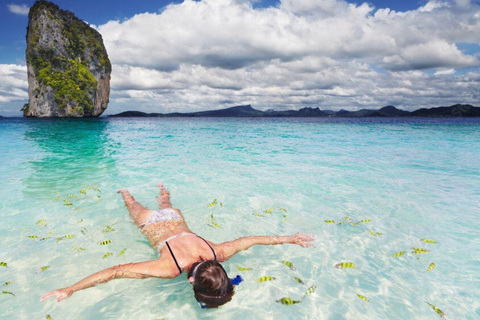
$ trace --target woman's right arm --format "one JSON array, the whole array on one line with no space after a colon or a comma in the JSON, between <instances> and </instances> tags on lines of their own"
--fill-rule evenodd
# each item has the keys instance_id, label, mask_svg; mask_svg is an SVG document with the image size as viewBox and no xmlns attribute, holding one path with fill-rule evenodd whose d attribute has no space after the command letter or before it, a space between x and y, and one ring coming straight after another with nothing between
<instances>
[{"instance_id":1,"label":"woman's right arm","mask_svg":"<svg viewBox=\"0 0 480 320\"><path fill-rule=\"evenodd\" d=\"M116 266L103 270L91 275L76 283L68 287L50 291L45 293L40 299L42 302L52 297L56 298L57 302L65 299L71 296L74 292L94 286L98 284L107 282L114 279L123 278L133 278L140 279L152 277L171 278L175 276L175 275L168 271L163 264L161 260L150 261L137 263L132 263Z\"/></svg>"}]
</instances>

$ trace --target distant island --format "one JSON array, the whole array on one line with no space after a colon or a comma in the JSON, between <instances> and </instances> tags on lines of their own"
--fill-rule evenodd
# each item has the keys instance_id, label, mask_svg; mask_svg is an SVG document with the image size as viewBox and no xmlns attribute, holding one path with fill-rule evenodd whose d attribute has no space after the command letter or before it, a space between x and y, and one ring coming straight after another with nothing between
<instances>
[{"instance_id":1,"label":"distant island","mask_svg":"<svg viewBox=\"0 0 480 320\"><path fill-rule=\"evenodd\" d=\"M222 109L207 111L183 113L147 113L139 111L127 111L117 114L107 116L110 117L354 117L358 118L363 117L480 117L480 107L476 107L466 104L458 104L447 107L423 108L411 112L398 109L393 106L386 106L378 110L366 109L355 111L350 111L344 110L336 111L327 110L323 111L318 108L303 108L299 110L294 110L278 111L272 110L262 111L254 109L251 105L238 106Z\"/></svg>"}]
</instances>

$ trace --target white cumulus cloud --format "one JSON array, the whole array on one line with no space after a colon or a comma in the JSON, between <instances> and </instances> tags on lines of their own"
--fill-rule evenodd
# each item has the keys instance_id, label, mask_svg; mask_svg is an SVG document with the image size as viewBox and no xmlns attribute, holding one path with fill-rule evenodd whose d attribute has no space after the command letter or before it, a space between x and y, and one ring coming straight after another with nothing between
<instances>
[{"instance_id":1,"label":"white cumulus cloud","mask_svg":"<svg viewBox=\"0 0 480 320\"><path fill-rule=\"evenodd\" d=\"M423 7L405 12L374 8L369 2L353 4L343 0L281 0L275 7L255 8L249 0L186 0L179 4L171 4L157 13L140 13L126 20L109 22L96 27L102 35L113 66L111 103L108 112L113 113L134 109L152 112L195 111L248 103L259 109L298 109L306 106L324 109L347 109L376 108L391 104L408 109L446 105L460 102L478 105L479 95L480 53L461 48L474 48L480 44L480 7L477 1L459 0L434 0L423 2Z\"/></svg>"},{"instance_id":2,"label":"white cumulus cloud","mask_svg":"<svg viewBox=\"0 0 480 320\"><path fill-rule=\"evenodd\" d=\"M26 5L24 4L20 5L14 4L7 4L9 11L15 14L24 15L28 15L29 11L30 8Z\"/></svg>"}]
</instances>

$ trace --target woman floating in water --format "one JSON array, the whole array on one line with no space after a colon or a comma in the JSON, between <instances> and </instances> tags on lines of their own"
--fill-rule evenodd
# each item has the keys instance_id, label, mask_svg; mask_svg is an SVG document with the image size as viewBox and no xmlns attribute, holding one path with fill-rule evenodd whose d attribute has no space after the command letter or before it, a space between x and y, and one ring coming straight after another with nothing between
<instances>
[{"instance_id":1,"label":"woman floating in water","mask_svg":"<svg viewBox=\"0 0 480 320\"><path fill-rule=\"evenodd\" d=\"M288 243L307 247L312 246L313 235L301 233L289 236L250 236L219 244L212 243L193 233L188 227L180 210L172 208L169 192L159 183L160 195L157 199L161 210L151 210L144 207L134 199L126 189L117 190L121 194L132 219L141 230L148 238L152 246L159 251L159 259L150 261L125 264L112 267L93 274L78 282L68 287L47 292L41 298L41 302L53 296L59 301L67 298L77 291L118 278L137 278L141 279L150 277L167 278L174 278L186 271L189 280L193 287L195 297L202 307L217 307L231 300L234 293L234 287L220 263L226 261L240 251L248 249L254 245L270 245Z\"/></svg>"}]
</instances>

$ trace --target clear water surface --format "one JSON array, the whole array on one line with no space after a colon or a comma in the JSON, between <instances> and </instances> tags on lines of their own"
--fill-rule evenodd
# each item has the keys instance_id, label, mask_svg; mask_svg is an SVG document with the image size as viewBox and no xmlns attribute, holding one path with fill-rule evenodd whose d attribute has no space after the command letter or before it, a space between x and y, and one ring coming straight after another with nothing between
<instances>
[{"instance_id":1,"label":"clear water surface","mask_svg":"<svg viewBox=\"0 0 480 320\"><path fill-rule=\"evenodd\" d=\"M273 119L109 119L88 120L52 120L0 119L0 232L2 247L0 258L7 266L0 266L0 319L44 319L47 314L56 319L439 319L429 302L452 319L480 319L480 133L480 121L476 119ZM92 273L117 264L155 259L157 255L130 219L116 188L127 187L138 200L149 207L156 207L157 183L161 181L170 189L174 206L181 209L193 231L216 243L252 234L291 234L300 231L314 233L316 248L303 248L291 245L255 247L232 258L224 265L231 277L241 273L245 281L237 287L233 301L216 310L203 310L198 307L185 275L175 279L117 280L82 291L59 303L52 300L42 303L38 300L45 291L69 285ZM302 302L286 307L275 301L286 296ZM357 268L339 269L333 267L342 262L353 262ZM273 276L277 280L259 283L255 281L262 276ZM295 263L295 272L282 264L282 259ZM221 228L209 227L211 214ZM415 255L413 248L427 249L427 253ZM314 284L316 290L305 297L305 292ZM238 271L237 266L253 268L249 271ZM112 240L110 245L99 245L103 240ZM393 257L399 251L407 251L403 256ZM436 240L426 244L420 239ZM426 272L433 261L435 268ZM215 198L218 205L209 207ZM368 303L356 295L367 297ZM299 284L293 277L303 279Z\"/></svg>"}]
</instances>

